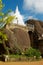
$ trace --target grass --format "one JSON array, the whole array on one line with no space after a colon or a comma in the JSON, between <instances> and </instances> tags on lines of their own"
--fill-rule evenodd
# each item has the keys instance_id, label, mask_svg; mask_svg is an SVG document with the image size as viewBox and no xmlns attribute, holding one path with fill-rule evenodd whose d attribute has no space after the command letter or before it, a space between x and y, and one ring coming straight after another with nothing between
<instances>
[{"instance_id":1,"label":"grass","mask_svg":"<svg viewBox=\"0 0 43 65\"><path fill-rule=\"evenodd\" d=\"M17 55L9 55L10 58L18 58L23 57L23 55L19 55L15 54Z\"/></svg>"}]
</instances>

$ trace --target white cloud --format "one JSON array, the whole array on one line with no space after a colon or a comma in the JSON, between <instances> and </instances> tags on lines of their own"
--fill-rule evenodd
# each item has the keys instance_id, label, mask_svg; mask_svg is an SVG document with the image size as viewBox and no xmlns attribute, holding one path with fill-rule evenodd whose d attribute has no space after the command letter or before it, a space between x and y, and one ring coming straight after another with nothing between
<instances>
[{"instance_id":1,"label":"white cloud","mask_svg":"<svg viewBox=\"0 0 43 65\"><path fill-rule=\"evenodd\" d=\"M23 7L27 10L31 10L35 12L42 13L43 13L43 0L24 0L24 4Z\"/></svg>"},{"instance_id":2,"label":"white cloud","mask_svg":"<svg viewBox=\"0 0 43 65\"><path fill-rule=\"evenodd\" d=\"M14 11L11 12L7 14L11 16L13 15L14 17Z\"/></svg>"},{"instance_id":3,"label":"white cloud","mask_svg":"<svg viewBox=\"0 0 43 65\"><path fill-rule=\"evenodd\" d=\"M31 19L38 20L38 19L32 16L29 16L28 19Z\"/></svg>"}]
</instances>

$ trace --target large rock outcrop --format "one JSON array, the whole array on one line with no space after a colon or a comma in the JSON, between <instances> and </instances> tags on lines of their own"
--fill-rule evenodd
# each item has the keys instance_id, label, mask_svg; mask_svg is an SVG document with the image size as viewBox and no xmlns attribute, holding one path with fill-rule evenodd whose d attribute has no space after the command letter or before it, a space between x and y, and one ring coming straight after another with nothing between
<instances>
[{"instance_id":1,"label":"large rock outcrop","mask_svg":"<svg viewBox=\"0 0 43 65\"><path fill-rule=\"evenodd\" d=\"M13 28L15 29L10 30L12 29L7 30L9 29L5 29L4 32L7 34L9 42L8 41L7 46L11 47L10 48L10 51L14 53L15 52L15 48L22 50L20 51L25 51L26 49L30 47L30 40L28 32L27 32L23 30L18 28Z\"/></svg>"},{"instance_id":2,"label":"large rock outcrop","mask_svg":"<svg viewBox=\"0 0 43 65\"><path fill-rule=\"evenodd\" d=\"M26 24L30 24L34 25L34 32L29 31L31 32L29 32L31 41L32 48L33 47L40 50L43 55L43 22L42 21L30 19L31 20L27 20L26 23Z\"/></svg>"},{"instance_id":3,"label":"large rock outcrop","mask_svg":"<svg viewBox=\"0 0 43 65\"><path fill-rule=\"evenodd\" d=\"M28 24L30 24L34 25L36 32L38 35L39 36L41 36L42 38L43 32L43 22L42 22L38 20L35 20L31 19L25 22Z\"/></svg>"}]
</instances>

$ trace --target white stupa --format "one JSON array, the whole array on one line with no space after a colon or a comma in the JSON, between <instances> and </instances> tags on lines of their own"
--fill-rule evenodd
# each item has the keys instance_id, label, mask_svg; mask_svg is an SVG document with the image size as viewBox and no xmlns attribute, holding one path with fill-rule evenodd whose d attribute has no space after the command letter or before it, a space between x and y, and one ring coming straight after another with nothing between
<instances>
[{"instance_id":1,"label":"white stupa","mask_svg":"<svg viewBox=\"0 0 43 65\"><path fill-rule=\"evenodd\" d=\"M14 19L13 18L12 23L25 26L23 19L23 17L20 13L19 8L18 10L18 6L17 6L14 14L14 12L9 13L10 16L16 16L16 19Z\"/></svg>"}]
</instances>

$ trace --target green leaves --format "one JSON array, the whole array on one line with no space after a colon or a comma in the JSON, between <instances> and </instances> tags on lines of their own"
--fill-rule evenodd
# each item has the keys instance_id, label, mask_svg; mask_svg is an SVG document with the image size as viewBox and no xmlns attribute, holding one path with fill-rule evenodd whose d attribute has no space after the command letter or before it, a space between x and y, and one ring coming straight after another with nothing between
<instances>
[{"instance_id":1,"label":"green leaves","mask_svg":"<svg viewBox=\"0 0 43 65\"><path fill-rule=\"evenodd\" d=\"M3 1L1 0L0 0L1 3Z\"/></svg>"},{"instance_id":2,"label":"green leaves","mask_svg":"<svg viewBox=\"0 0 43 65\"><path fill-rule=\"evenodd\" d=\"M2 44L2 40L0 38L0 44Z\"/></svg>"},{"instance_id":3,"label":"green leaves","mask_svg":"<svg viewBox=\"0 0 43 65\"><path fill-rule=\"evenodd\" d=\"M7 40L7 35L5 34L3 34L3 39L7 41L8 39Z\"/></svg>"},{"instance_id":4,"label":"green leaves","mask_svg":"<svg viewBox=\"0 0 43 65\"><path fill-rule=\"evenodd\" d=\"M2 32L0 32L0 36L2 36Z\"/></svg>"},{"instance_id":5,"label":"green leaves","mask_svg":"<svg viewBox=\"0 0 43 65\"><path fill-rule=\"evenodd\" d=\"M41 55L40 51L33 48L29 48L31 49L26 50L25 55L29 57L33 57L36 56L36 58L40 57Z\"/></svg>"},{"instance_id":6,"label":"green leaves","mask_svg":"<svg viewBox=\"0 0 43 65\"><path fill-rule=\"evenodd\" d=\"M7 24L11 23L12 21L15 17L16 16L9 16L6 20L5 22L7 22Z\"/></svg>"},{"instance_id":7,"label":"green leaves","mask_svg":"<svg viewBox=\"0 0 43 65\"><path fill-rule=\"evenodd\" d=\"M0 32L0 43L4 42L3 41L3 40L5 41L9 40L7 38L7 35L2 32Z\"/></svg>"},{"instance_id":8,"label":"green leaves","mask_svg":"<svg viewBox=\"0 0 43 65\"><path fill-rule=\"evenodd\" d=\"M1 11L4 5L2 4L2 0L0 0L0 9Z\"/></svg>"},{"instance_id":9,"label":"green leaves","mask_svg":"<svg viewBox=\"0 0 43 65\"><path fill-rule=\"evenodd\" d=\"M4 12L3 14L2 10L4 6L2 3L2 0L0 0L0 22L4 21L3 20Z\"/></svg>"},{"instance_id":10,"label":"green leaves","mask_svg":"<svg viewBox=\"0 0 43 65\"><path fill-rule=\"evenodd\" d=\"M0 16L3 16L5 14L1 12L0 11Z\"/></svg>"}]
</instances>

